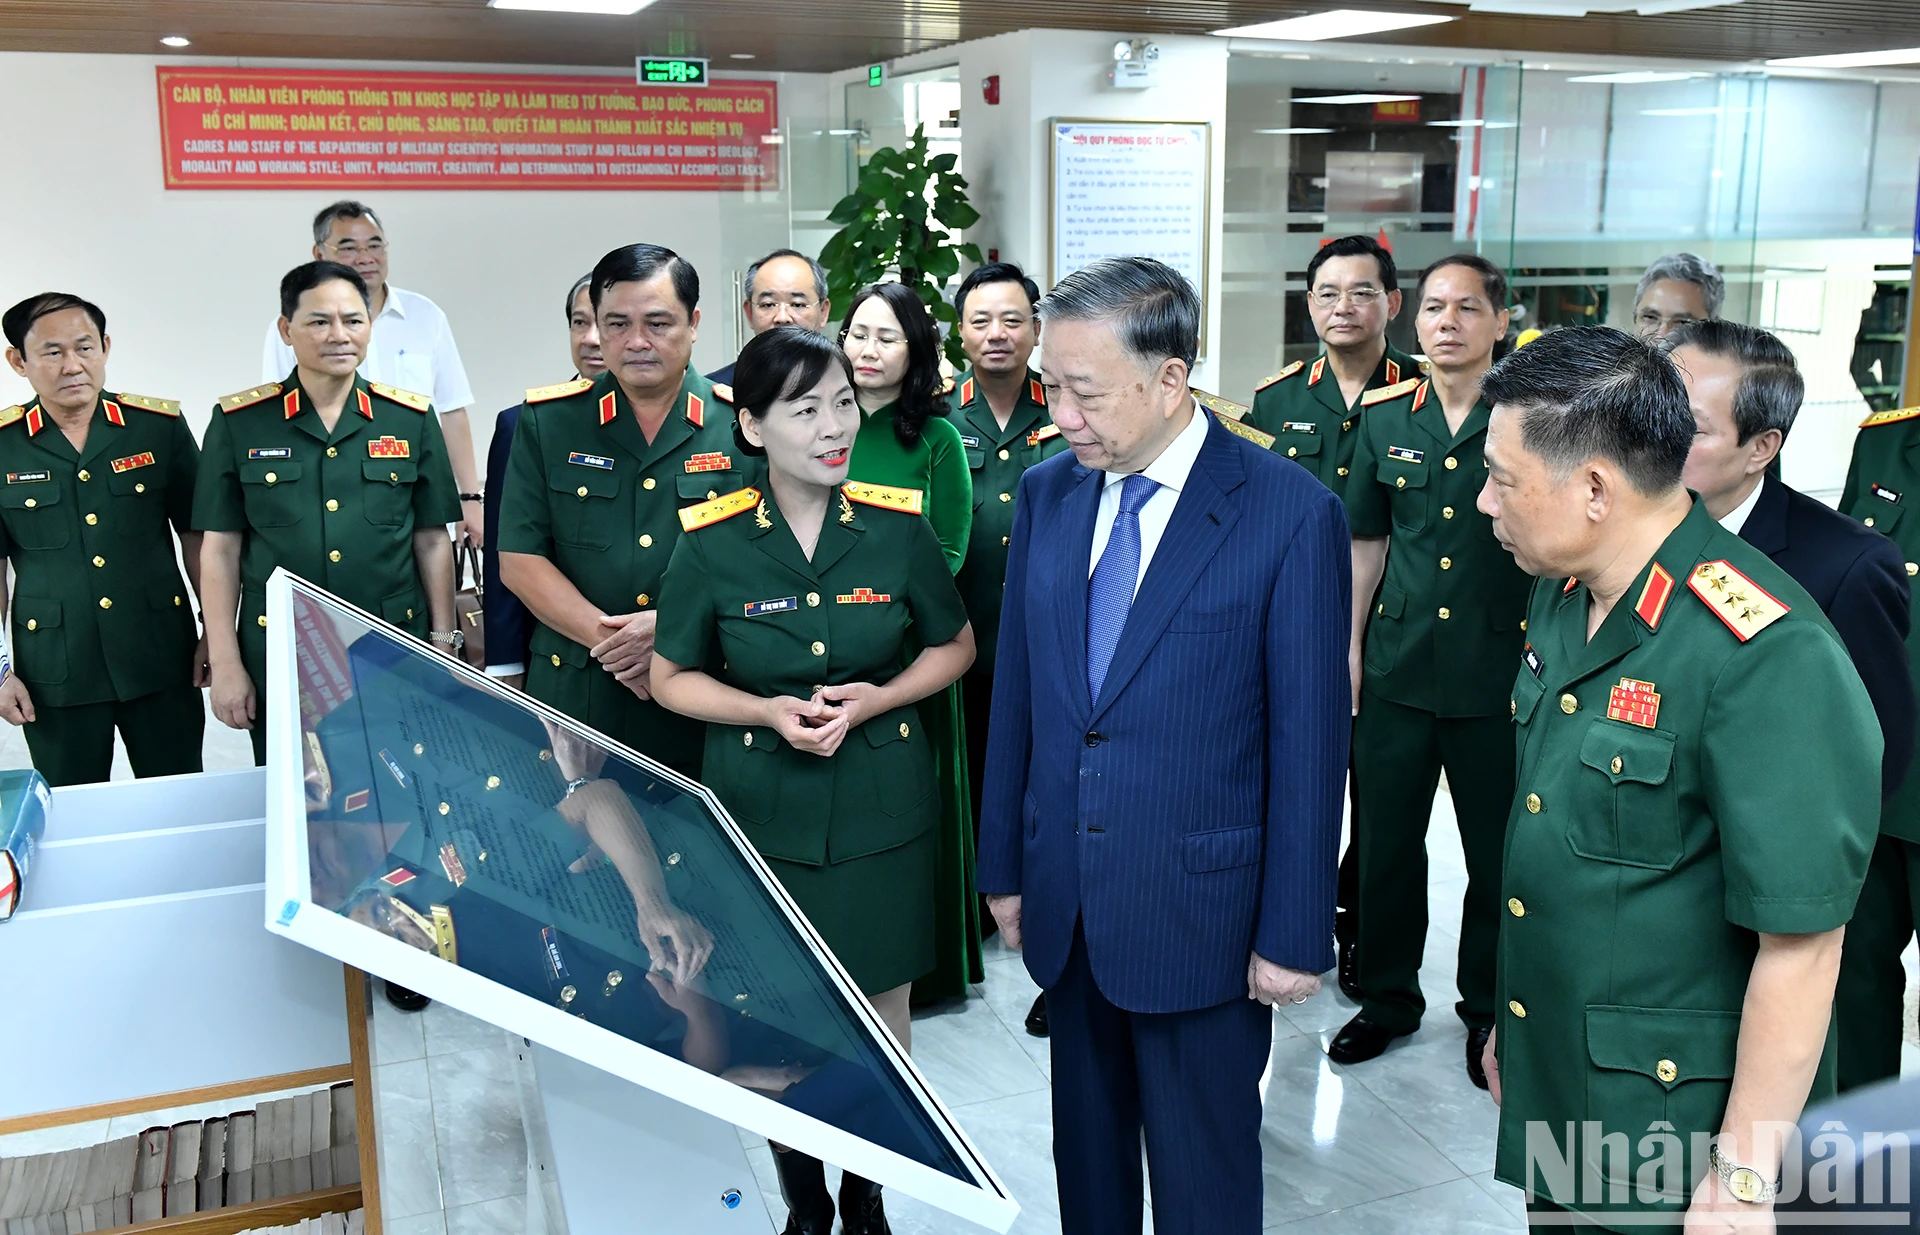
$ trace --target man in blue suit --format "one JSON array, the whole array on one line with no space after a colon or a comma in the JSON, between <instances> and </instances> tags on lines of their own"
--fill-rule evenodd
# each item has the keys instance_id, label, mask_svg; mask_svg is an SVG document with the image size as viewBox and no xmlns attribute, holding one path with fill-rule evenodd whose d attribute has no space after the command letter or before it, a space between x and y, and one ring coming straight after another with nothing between
<instances>
[{"instance_id":1,"label":"man in blue suit","mask_svg":"<svg viewBox=\"0 0 1920 1235\"><path fill-rule=\"evenodd\" d=\"M521 600L501 584L497 535L512 442L523 404L516 404L498 414L488 453L487 484L484 494L484 547L482 551L485 600L483 615L488 675L503 678L517 689L523 686L534 619ZM571 356L577 377L592 379L606 370L588 291L590 276L583 276L571 287L566 300Z\"/></svg>"},{"instance_id":2,"label":"man in blue suit","mask_svg":"<svg viewBox=\"0 0 1920 1235\"><path fill-rule=\"evenodd\" d=\"M1102 260L1062 280L1044 300L1041 369L1054 419L1073 448L1023 476L1011 537L982 812L979 884L1009 945L1019 948L1050 1006L1056 1164L1064 1235L1106 1235L1142 1229L1141 1135L1144 1130L1158 1235L1251 1235L1263 1228L1259 1080L1270 1051L1272 1003L1306 1001L1331 965L1337 851L1351 716L1346 656L1351 588L1348 532L1340 502L1300 467L1230 433L1196 408L1187 380L1198 347L1199 299L1181 274L1149 258Z\"/></svg>"}]
</instances>

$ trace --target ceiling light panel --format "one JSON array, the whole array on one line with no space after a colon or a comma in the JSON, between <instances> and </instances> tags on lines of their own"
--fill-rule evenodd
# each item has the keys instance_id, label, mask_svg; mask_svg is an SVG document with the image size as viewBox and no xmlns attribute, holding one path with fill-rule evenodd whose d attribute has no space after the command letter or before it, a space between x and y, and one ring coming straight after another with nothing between
<instances>
[{"instance_id":1,"label":"ceiling light panel","mask_svg":"<svg viewBox=\"0 0 1920 1235\"><path fill-rule=\"evenodd\" d=\"M1424 14L1406 14L1338 9L1292 18L1217 30L1211 33L1225 37L1261 38L1294 41L1319 41L1368 35L1446 23L1457 19L1446 15Z\"/></svg>"},{"instance_id":2,"label":"ceiling light panel","mask_svg":"<svg viewBox=\"0 0 1920 1235\"><path fill-rule=\"evenodd\" d=\"M654 0L489 0L489 6L497 9L565 13L625 16L634 14L651 4Z\"/></svg>"}]
</instances>

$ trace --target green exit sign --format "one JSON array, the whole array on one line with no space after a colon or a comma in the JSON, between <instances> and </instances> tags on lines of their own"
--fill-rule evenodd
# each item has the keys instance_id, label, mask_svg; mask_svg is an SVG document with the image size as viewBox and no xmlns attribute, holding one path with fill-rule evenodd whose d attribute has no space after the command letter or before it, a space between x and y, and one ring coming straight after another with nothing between
<instances>
[{"instance_id":1,"label":"green exit sign","mask_svg":"<svg viewBox=\"0 0 1920 1235\"><path fill-rule=\"evenodd\" d=\"M662 85L709 86L708 60L704 58L662 57L638 57L637 62L637 83L643 85Z\"/></svg>"},{"instance_id":2,"label":"green exit sign","mask_svg":"<svg viewBox=\"0 0 1920 1235\"><path fill-rule=\"evenodd\" d=\"M876 64L869 67L868 84L870 88L881 87L884 83L884 65Z\"/></svg>"}]
</instances>

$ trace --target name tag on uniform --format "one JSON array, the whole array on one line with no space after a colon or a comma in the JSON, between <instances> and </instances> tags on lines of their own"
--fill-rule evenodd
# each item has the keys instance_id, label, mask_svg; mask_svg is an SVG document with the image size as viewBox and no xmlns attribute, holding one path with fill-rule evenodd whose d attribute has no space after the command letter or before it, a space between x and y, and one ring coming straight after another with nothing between
<instances>
[{"instance_id":1,"label":"name tag on uniform","mask_svg":"<svg viewBox=\"0 0 1920 1235\"><path fill-rule=\"evenodd\" d=\"M1398 461L1417 464L1424 463L1424 451L1396 446L1390 446L1387 453L1389 458Z\"/></svg>"},{"instance_id":2,"label":"name tag on uniform","mask_svg":"<svg viewBox=\"0 0 1920 1235\"><path fill-rule=\"evenodd\" d=\"M870 588L857 588L853 593L836 595L836 603L845 604L870 604L891 603L891 594L873 592Z\"/></svg>"},{"instance_id":3,"label":"name tag on uniform","mask_svg":"<svg viewBox=\"0 0 1920 1235\"><path fill-rule=\"evenodd\" d=\"M380 758L402 788L409 788L409 782L405 772L386 748L379 751Z\"/></svg>"},{"instance_id":4,"label":"name tag on uniform","mask_svg":"<svg viewBox=\"0 0 1920 1235\"><path fill-rule=\"evenodd\" d=\"M142 452L135 455L111 460L110 465L113 472L117 474L155 464L155 457L152 452Z\"/></svg>"},{"instance_id":5,"label":"name tag on uniform","mask_svg":"<svg viewBox=\"0 0 1920 1235\"><path fill-rule=\"evenodd\" d=\"M250 448L247 453L248 460L279 460L290 459L292 452L290 448L283 447L275 448Z\"/></svg>"},{"instance_id":6,"label":"name tag on uniform","mask_svg":"<svg viewBox=\"0 0 1920 1235\"><path fill-rule=\"evenodd\" d=\"M1282 432L1304 433L1311 434L1317 433L1317 425L1311 422L1289 422L1283 423Z\"/></svg>"},{"instance_id":7,"label":"name tag on uniform","mask_svg":"<svg viewBox=\"0 0 1920 1235\"><path fill-rule=\"evenodd\" d=\"M1655 690L1653 683L1625 678L1610 691L1608 718L1652 729L1656 724L1661 697Z\"/></svg>"},{"instance_id":8,"label":"name tag on uniform","mask_svg":"<svg viewBox=\"0 0 1920 1235\"><path fill-rule=\"evenodd\" d=\"M1525 647L1523 654L1523 660L1526 666L1536 678L1541 676L1543 669L1543 662L1531 644L1529 642Z\"/></svg>"},{"instance_id":9,"label":"name tag on uniform","mask_svg":"<svg viewBox=\"0 0 1920 1235\"><path fill-rule=\"evenodd\" d=\"M8 484L49 481L50 477L49 472L45 471L7 473L6 479Z\"/></svg>"},{"instance_id":10,"label":"name tag on uniform","mask_svg":"<svg viewBox=\"0 0 1920 1235\"><path fill-rule=\"evenodd\" d=\"M718 452L697 454L688 458L684 464L685 472L690 473L731 470L733 465L730 456Z\"/></svg>"},{"instance_id":11,"label":"name tag on uniform","mask_svg":"<svg viewBox=\"0 0 1920 1235\"><path fill-rule=\"evenodd\" d=\"M383 436L376 439L370 439L367 443L369 457L403 459L410 457L410 444L408 440L395 438L391 436Z\"/></svg>"},{"instance_id":12,"label":"name tag on uniform","mask_svg":"<svg viewBox=\"0 0 1920 1235\"><path fill-rule=\"evenodd\" d=\"M1901 499L1901 494L1877 483L1871 486L1874 496L1890 502L1898 503Z\"/></svg>"},{"instance_id":13,"label":"name tag on uniform","mask_svg":"<svg viewBox=\"0 0 1920 1235\"><path fill-rule=\"evenodd\" d=\"M608 457L585 453L576 451L569 454L568 459L569 464L585 466L606 470L611 470L614 465L614 460Z\"/></svg>"},{"instance_id":14,"label":"name tag on uniform","mask_svg":"<svg viewBox=\"0 0 1920 1235\"><path fill-rule=\"evenodd\" d=\"M975 449L981 448L981 440L977 437L962 435L961 440L964 447Z\"/></svg>"},{"instance_id":15,"label":"name tag on uniform","mask_svg":"<svg viewBox=\"0 0 1920 1235\"><path fill-rule=\"evenodd\" d=\"M744 612L747 617L759 616L798 609L797 597L789 597L744 604Z\"/></svg>"},{"instance_id":16,"label":"name tag on uniform","mask_svg":"<svg viewBox=\"0 0 1920 1235\"><path fill-rule=\"evenodd\" d=\"M558 934L553 926L543 926L540 933L542 946L550 976L553 981L561 981L571 976L558 944Z\"/></svg>"}]
</instances>

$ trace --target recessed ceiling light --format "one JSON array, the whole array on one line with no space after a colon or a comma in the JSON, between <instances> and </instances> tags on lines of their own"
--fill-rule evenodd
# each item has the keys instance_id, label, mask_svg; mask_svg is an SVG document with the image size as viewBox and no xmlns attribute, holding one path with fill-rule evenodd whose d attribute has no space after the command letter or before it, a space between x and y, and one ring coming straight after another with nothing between
<instances>
[{"instance_id":1,"label":"recessed ceiling light","mask_svg":"<svg viewBox=\"0 0 1920 1235\"><path fill-rule=\"evenodd\" d=\"M1263 38L1299 41L1317 41L1358 36L1445 23L1456 19L1446 15L1391 13L1338 9L1319 13L1250 25L1214 30L1213 34L1225 37Z\"/></svg>"},{"instance_id":2,"label":"recessed ceiling light","mask_svg":"<svg viewBox=\"0 0 1920 1235\"><path fill-rule=\"evenodd\" d=\"M489 0L489 6L498 9L605 15L631 15L648 6L654 0Z\"/></svg>"},{"instance_id":3,"label":"recessed ceiling light","mask_svg":"<svg viewBox=\"0 0 1920 1235\"><path fill-rule=\"evenodd\" d=\"M1393 102L1416 101L1423 96L1411 94L1357 93L1347 94L1295 98L1290 101L1296 104L1350 105L1358 105Z\"/></svg>"},{"instance_id":4,"label":"recessed ceiling light","mask_svg":"<svg viewBox=\"0 0 1920 1235\"><path fill-rule=\"evenodd\" d=\"M1439 120L1426 122L1427 127L1477 128L1495 129L1509 129L1517 127L1515 122L1488 121L1479 119L1457 119L1455 120Z\"/></svg>"},{"instance_id":5,"label":"recessed ceiling light","mask_svg":"<svg viewBox=\"0 0 1920 1235\"><path fill-rule=\"evenodd\" d=\"M1768 60L1767 65L1774 67L1804 67L1841 69L1906 65L1920 63L1920 47L1877 51L1793 57Z\"/></svg>"},{"instance_id":6,"label":"recessed ceiling light","mask_svg":"<svg viewBox=\"0 0 1920 1235\"><path fill-rule=\"evenodd\" d=\"M730 59L739 60L751 60L756 58L754 53L737 52L728 54Z\"/></svg>"},{"instance_id":7,"label":"recessed ceiling light","mask_svg":"<svg viewBox=\"0 0 1920 1235\"><path fill-rule=\"evenodd\" d=\"M1570 83L1601 84L1653 84L1695 79L1707 76L1702 73L1679 71L1668 72L1645 70L1575 76L1567 79Z\"/></svg>"},{"instance_id":8,"label":"recessed ceiling light","mask_svg":"<svg viewBox=\"0 0 1920 1235\"><path fill-rule=\"evenodd\" d=\"M1314 127L1288 127L1284 128L1265 128L1253 130L1256 134L1279 135L1309 135L1330 134L1336 131L1330 128Z\"/></svg>"},{"instance_id":9,"label":"recessed ceiling light","mask_svg":"<svg viewBox=\"0 0 1920 1235\"><path fill-rule=\"evenodd\" d=\"M1723 108L1715 106L1702 106L1700 107L1683 107L1641 110L1640 115L1655 117L1700 117L1721 115Z\"/></svg>"},{"instance_id":10,"label":"recessed ceiling light","mask_svg":"<svg viewBox=\"0 0 1920 1235\"><path fill-rule=\"evenodd\" d=\"M191 45L191 40L183 36L175 35L163 36L160 40L163 45L173 48L183 48Z\"/></svg>"}]
</instances>

